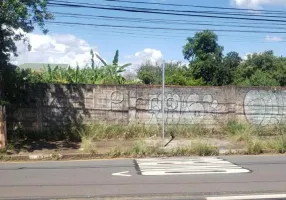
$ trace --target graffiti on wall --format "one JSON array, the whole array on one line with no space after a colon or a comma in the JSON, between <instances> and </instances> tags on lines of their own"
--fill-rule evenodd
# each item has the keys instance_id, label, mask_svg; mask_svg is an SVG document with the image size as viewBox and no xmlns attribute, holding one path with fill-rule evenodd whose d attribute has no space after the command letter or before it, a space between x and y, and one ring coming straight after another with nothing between
<instances>
[{"instance_id":1,"label":"graffiti on wall","mask_svg":"<svg viewBox=\"0 0 286 200\"><path fill-rule=\"evenodd\" d=\"M276 91L256 90L250 90L246 95L244 101L244 112L245 116L249 123L254 124L260 125L277 124L286 123L286 92L280 91L274 92Z\"/></svg>"},{"instance_id":2,"label":"graffiti on wall","mask_svg":"<svg viewBox=\"0 0 286 200\"><path fill-rule=\"evenodd\" d=\"M123 92L116 90L117 91L112 91L110 96L111 102L110 101L111 106L111 110L118 110L122 109L122 104L124 100L124 96Z\"/></svg>"},{"instance_id":3,"label":"graffiti on wall","mask_svg":"<svg viewBox=\"0 0 286 200\"><path fill-rule=\"evenodd\" d=\"M210 124L225 123L227 120L229 106L227 102L219 102L214 96L218 97L217 95L193 93L187 94L179 92L173 92L165 94L165 115L164 119L167 124L197 124L201 123ZM281 91L255 90L249 90L246 94L243 100L243 104L244 116L247 121L252 124L264 125L286 123L286 92ZM145 94L143 92L142 95L135 97L135 107L137 110L134 114L136 120L150 124L158 124L162 122L162 94L158 93ZM128 104L128 93L120 90L103 91L96 96L96 107L104 108L106 106L113 111L119 112L111 115L118 115L117 118L124 119L123 115L120 111L124 110L129 111L132 106Z\"/></svg>"},{"instance_id":4,"label":"graffiti on wall","mask_svg":"<svg viewBox=\"0 0 286 200\"><path fill-rule=\"evenodd\" d=\"M222 105L219 105L218 101L214 99L212 95L206 94L208 95L200 95L195 93L190 95L168 94L165 95L165 115L164 119L167 124L198 124L203 122L203 120L212 120L217 119L222 109ZM151 114L149 123L152 124L162 123L162 94L149 95L149 107L148 109Z\"/></svg>"}]
</instances>

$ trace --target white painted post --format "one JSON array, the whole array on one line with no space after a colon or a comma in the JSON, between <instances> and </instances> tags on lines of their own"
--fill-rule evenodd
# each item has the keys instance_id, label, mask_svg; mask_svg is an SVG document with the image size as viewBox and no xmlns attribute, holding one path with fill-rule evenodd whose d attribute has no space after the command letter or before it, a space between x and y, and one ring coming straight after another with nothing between
<instances>
[{"instance_id":1,"label":"white painted post","mask_svg":"<svg viewBox=\"0 0 286 200\"><path fill-rule=\"evenodd\" d=\"M162 148L164 148L165 132L165 63L163 59L162 70Z\"/></svg>"}]
</instances>

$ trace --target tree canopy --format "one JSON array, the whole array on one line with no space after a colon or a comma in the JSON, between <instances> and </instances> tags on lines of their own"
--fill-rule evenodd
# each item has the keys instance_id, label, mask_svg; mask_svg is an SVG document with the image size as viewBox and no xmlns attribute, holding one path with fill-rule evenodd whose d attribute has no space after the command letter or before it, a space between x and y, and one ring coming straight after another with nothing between
<instances>
[{"instance_id":1,"label":"tree canopy","mask_svg":"<svg viewBox=\"0 0 286 200\"><path fill-rule=\"evenodd\" d=\"M286 86L286 58L280 57L275 56L273 51L266 51L262 53L255 53L247 56L247 59L240 64L235 73L234 84L244 86Z\"/></svg>"},{"instance_id":2,"label":"tree canopy","mask_svg":"<svg viewBox=\"0 0 286 200\"><path fill-rule=\"evenodd\" d=\"M166 78L165 83L171 85L209 85L216 86L229 85L252 86L286 86L286 57L279 57L275 56L273 51L266 51L262 53L255 53L247 56L247 58L243 60L237 52L233 51L223 54L224 46L219 45L217 36L214 32L207 30L197 33L192 37L187 37L187 42L183 47L183 55L186 60L188 60L189 64L183 66L178 63L166 63ZM161 76L162 72L161 67L147 62L147 63L142 64L138 71L137 76L146 84L161 84Z\"/></svg>"},{"instance_id":3,"label":"tree canopy","mask_svg":"<svg viewBox=\"0 0 286 200\"><path fill-rule=\"evenodd\" d=\"M213 85L219 84L217 80L218 74L221 70L220 68L222 63L223 55L223 47L218 44L218 38L216 34L211 31L207 30L205 31L196 33L194 37L187 38L187 44L183 48L183 52L184 58L190 62L190 69L195 79L202 79L206 84Z\"/></svg>"},{"instance_id":4,"label":"tree canopy","mask_svg":"<svg viewBox=\"0 0 286 200\"><path fill-rule=\"evenodd\" d=\"M188 61L187 65L180 62L166 62L165 69L165 84L170 85L192 86L205 85L218 86L227 85L254 86L286 86L286 57L281 57L275 56L273 51L266 51L262 53L256 53L249 55L243 60L237 52L233 51L224 54L224 47L219 44L218 37L213 31L206 30L197 33L192 37L188 37L186 43L183 47L183 56ZM48 67L44 68L42 72L38 73L28 70L14 70L14 75L12 74L13 70L3 70L15 79L22 79L14 82L22 84L29 82L32 83L77 83L100 84L140 84L138 83L158 85L162 83L162 68L160 64L149 62L142 63L137 71L137 75L132 78L125 79L123 74L131 64L119 65L119 50L116 51L113 60L109 63L91 50L91 66L82 67L78 66L63 68L58 67L54 68ZM1 45L5 43L0 52L2 56L1 60L7 60L11 53L16 53L15 41L23 39L25 40L24 36L17 37L17 33L12 30L20 28L28 32L33 30L35 23L39 24L43 31L46 32L44 28L44 21L48 19L52 19L46 8L47 2L43 0L33 1L27 1L14 0L2 2L1 7L6 9L9 14L5 14L1 9L1 25L0 34L5 35L1 40ZM95 66L94 58L101 60L102 66ZM12 19L7 19L12 12L19 16ZM9 25L11 32L9 35L4 27ZM36 19L32 23L27 21L32 17ZM12 84L8 79L3 84ZM18 8L14 6L22 5Z\"/></svg>"},{"instance_id":5,"label":"tree canopy","mask_svg":"<svg viewBox=\"0 0 286 200\"><path fill-rule=\"evenodd\" d=\"M46 20L54 19L52 15L47 9L47 0L1 0L0 5L0 55L1 67L8 62L11 54L17 55L17 48L14 41L24 40L23 41L28 43L27 39L23 33L28 33L33 31L37 24L45 34L49 31L44 27ZM20 29L24 32L18 31Z\"/></svg>"}]
</instances>

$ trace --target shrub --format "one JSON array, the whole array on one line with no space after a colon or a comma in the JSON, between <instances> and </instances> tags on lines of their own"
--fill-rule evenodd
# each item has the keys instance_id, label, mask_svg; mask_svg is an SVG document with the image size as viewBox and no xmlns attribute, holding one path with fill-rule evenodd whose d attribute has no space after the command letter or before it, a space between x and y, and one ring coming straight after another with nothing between
<instances>
[{"instance_id":1,"label":"shrub","mask_svg":"<svg viewBox=\"0 0 286 200\"><path fill-rule=\"evenodd\" d=\"M198 142L200 143L196 143L192 144L192 151L194 155L201 156L214 156L219 154L219 150L218 147L210 145L206 143L204 143Z\"/></svg>"},{"instance_id":2,"label":"shrub","mask_svg":"<svg viewBox=\"0 0 286 200\"><path fill-rule=\"evenodd\" d=\"M286 135L282 135L282 136L277 137L279 138L274 139L269 142L269 147L274 150L275 150L276 153L286 153Z\"/></svg>"},{"instance_id":3,"label":"shrub","mask_svg":"<svg viewBox=\"0 0 286 200\"><path fill-rule=\"evenodd\" d=\"M265 144L261 143L263 142L257 139L250 139L252 140L248 140L247 143L246 148L247 146L247 153L251 155L258 155L262 153L263 153L264 145Z\"/></svg>"},{"instance_id":4,"label":"shrub","mask_svg":"<svg viewBox=\"0 0 286 200\"><path fill-rule=\"evenodd\" d=\"M96 145L94 141L93 142L93 138L89 137L83 137L81 140L81 145L80 145L84 152L89 153L95 154L96 152Z\"/></svg>"}]
</instances>

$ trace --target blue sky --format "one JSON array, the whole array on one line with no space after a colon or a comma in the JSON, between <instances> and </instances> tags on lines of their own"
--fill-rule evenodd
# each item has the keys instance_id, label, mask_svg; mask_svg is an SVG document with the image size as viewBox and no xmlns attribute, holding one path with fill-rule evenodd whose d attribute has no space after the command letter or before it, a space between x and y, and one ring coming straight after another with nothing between
<instances>
[{"instance_id":1,"label":"blue sky","mask_svg":"<svg viewBox=\"0 0 286 200\"><path fill-rule=\"evenodd\" d=\"M71 35L80 41L84 41L85 51L89 48L94 48L102 56L107 60L111 60L116 49L120 50L120 58L122 62L133 62L137 63L142 62L140 55L160 57L160 52L164 60L179 60L183 61L182 48L186 41L186 37L195 35L195 31L175 31L161 30L139 29L130 29L98 27L93 27L70 25L64 26L52 24L47 24L50 36L59 35ZM282 55L286 56L285 46L286 34L271 34L263 33L259 34L249 33L217 32L219 39L219 44L224 46L225 54L230 51L238 51L242 57L247 53L260 52L267 50L274 50L276 55ZM152 19L175 20L186 20L196 23L200 22L207 23L213 23L225 25L230 25L239 24L241 21L229 20L224 20L209 18L160 15L155 14L133 13L92 9L86 9L58 7L50 7L50 11L57 12L84 14L103 16ZM239 8L246 8L276 10L286 10L286 0L201 0L142 0L140 1L195 5L214 6ZM202 26L189 24L167 24L118 21L102 19L73 18L61 16L56 14L56 21L83 23L132 26L165 27L173 29L204 29L208 28L215 29L232 29L236 30L240 28ZM161 9L177 9L203 11L207 9L201 8L179 8L168 6L164 6L152 5L152 6L136 4L107 2L103 0L71 0L80 3L92 3L106 5L116 5L125 7L132 6ZM252 21L242 21L256 26L265 26L267 30L271 30L269 22L263 23ZM31 54L25 57L19 58L20 63L25 61L40 62L40 58L34 61ZM37 29L32 36L37 35L41 35L41 32ZM41 49L42 55L46 55L45 51ZM45 50L49 51L46 43ZM54 63L56 59L50 58ZM52 47L57 44L54 41ZM73 49L78 48L74 45ZM151 52L155 51L154 56Z\"/></svg>"}]
</instances>

